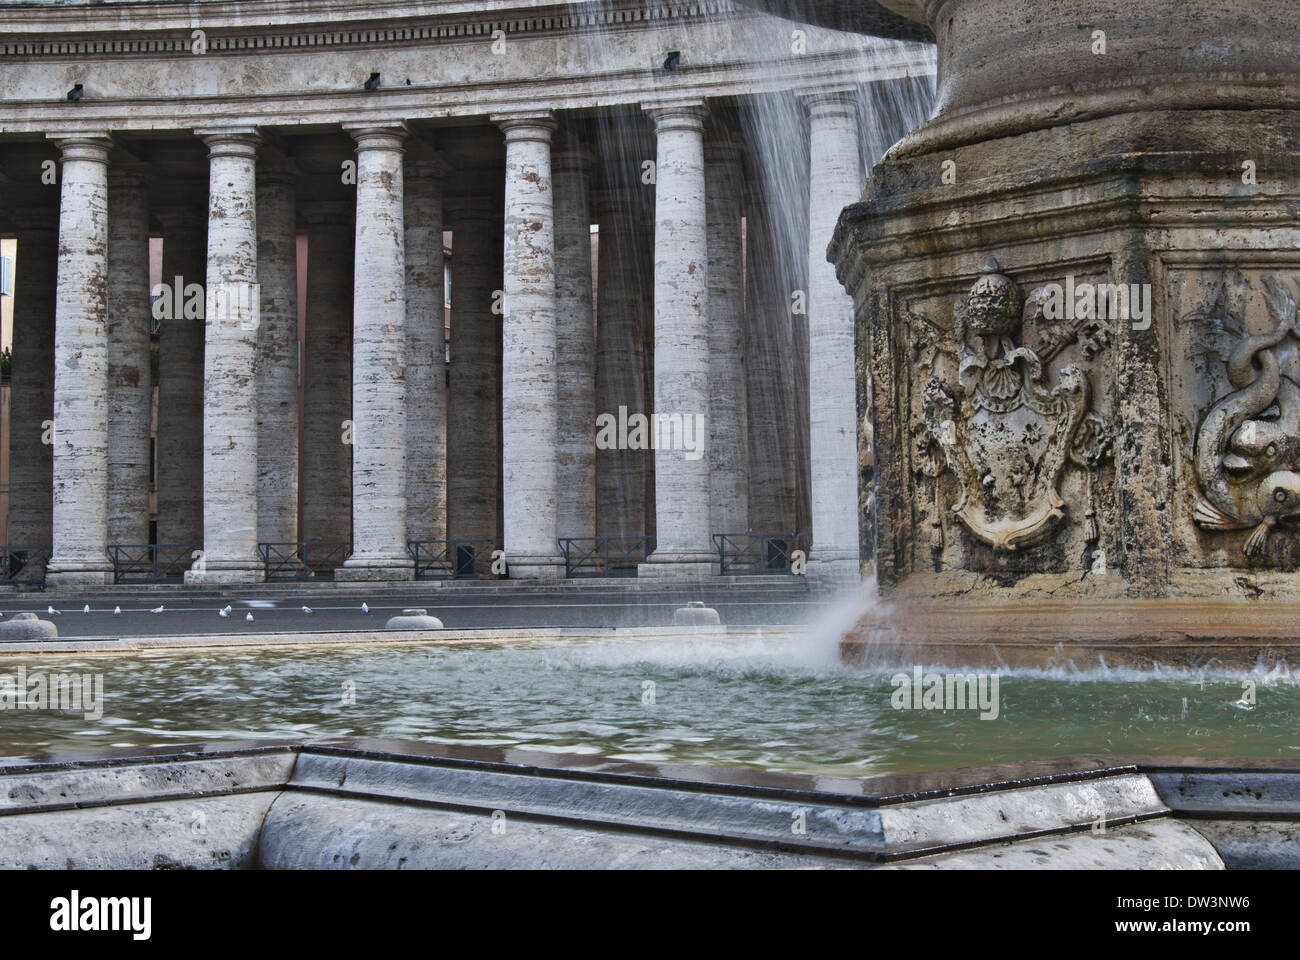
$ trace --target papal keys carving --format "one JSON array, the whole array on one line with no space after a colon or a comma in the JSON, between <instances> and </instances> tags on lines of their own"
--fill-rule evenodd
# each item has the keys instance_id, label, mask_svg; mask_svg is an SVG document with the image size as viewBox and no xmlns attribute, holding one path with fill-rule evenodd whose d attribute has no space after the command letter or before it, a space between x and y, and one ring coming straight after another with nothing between
<instances>
[{"instance_id":1,"label":"papal keys carving","mask_svg":"<svg viewBox=\"0 0 1300 960\"><path fill-rule=\"evenodd\" d=\"M1209 350L1222 358L1232 391L1217 399L1203 418L1197 431L1194 464L1200 492L1194 508L1194 522L1204 529L1219 531L1250 529L1242 551L1251 558L1265 552L1270 532L1280 520L1300 516L1300 385L1282 373L1278 353L1289 346L1293 355L1300 333L1297 327L1297 304L1287 289L1266 276L1263 280L1270 313L1276 325L1270 332L1253 337L1221 320L1211 323Z\"/></svg>"},{"instance_id":2,"label":"papal keys carving","mask_svg":"<svg viewBox=\"0 0 1300 960\"><path fill-rule=\"evenodd\" d=\"M975 538L999 551L1011 551L1039 542L1070 519L1059 486L1068 464L1086 471L1086 540L1097 540L1094 473L1110 452L1109 426L1091 410L1092 385L1087 365L1110 345L1108 321L1092 317L1054 320L1045 317L1046 288L1038 288L1024 298L1015 282L991 260L966 297L956 301L951 336L923 317L911 316L916 362L931 373L923 391L922 422L912 426L917 442L915 463L922 474L933 478L931 547L942 547L939 476L950 470L960 491L950 511ZM1061 363L1060 352L1073 343L1080 344L1084 363Z\"/></svg>"}]
</instances>

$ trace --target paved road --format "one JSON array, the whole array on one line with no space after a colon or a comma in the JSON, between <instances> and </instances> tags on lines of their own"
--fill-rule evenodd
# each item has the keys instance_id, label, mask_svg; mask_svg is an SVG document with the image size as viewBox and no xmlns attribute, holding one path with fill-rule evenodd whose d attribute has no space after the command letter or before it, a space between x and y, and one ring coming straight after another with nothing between
<instances>
[{"instance_id":1,"label":"paved road","mask_svg":"<svg viewBox=\"0 0 1300 960\"><path fill-rule=\"evenodd\" d=\"M831 602L808 585L798 582L787 585L700 587L663 591L627 590L614 587L596 592L590 590L514 591L508 588L408 591L397 597L378 588L374 595L285 590L274 593L232 590L217 594L123 589L120 593L54 598L37 593L0 596L0 611L7 620L16 612L30 611L57 623L62 638L377 629L389 617L408 607L424 608L450 628L659 626L670 623L674 609L697 599L718 610L723 623L743 626L804 623L812 619ZM230 604L230 616L220 618L218 610ZM60 613L48 614L51 603ZM82 613L87 602L91 613Z\"/></svg>"}]
</instances>

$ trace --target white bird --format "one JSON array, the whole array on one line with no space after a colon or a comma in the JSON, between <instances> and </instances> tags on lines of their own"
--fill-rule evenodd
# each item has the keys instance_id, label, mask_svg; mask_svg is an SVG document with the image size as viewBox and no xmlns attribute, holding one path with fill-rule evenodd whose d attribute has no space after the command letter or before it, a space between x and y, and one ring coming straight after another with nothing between
<instances>
[{"instance_id":1,"label":"white bird","mask_svg":"<svg viewBox=\"0 0 1300 960\"><path fill-rule=\"evenodd\" d=\"M229 615L228 608L226 609L222 609L218 611L219 616L226 619Z\"/></svg>"},{"instance_id":2,"label":"white bird","mask_svg":"<svg viewBox=\"0 0 1300 960\"><path fill-rule=\"evenodd\" d=\"M113 613L114 616L120 615L121 611L120 606L115 606Z\"/></svg>"},{"instance_id":3,"label":"white bird","mask_svg":"<svg viewBox=\"0 0 1300 960\"><path fill-rule=\"evenodd\" d=\"M57 610L51 606L47 606L47 613L53 615L57 615L61 613L61 611Z\"/></svg>"},{"instance_id":4,"label":"white bird","mask_svg":"<svg viewBox=\"0 0 1300 960\"><path fill-rule=\"evenodd\" d=\"M163 612L165 608L165 605L160 605L159 607L150 609L150 612L154 614L159 614Z\"/></svg>"},{"instance_id":5,"label":"white bird","mask_svg":"<svg viewBox=\"0 0 1300 960\"><path fill-rule=\"evenodd\" d=\"M1232 704L1236 708L1249 711L1254 709L1254 704L1251 703L1244 697Z\"/></svg>"},{"instance_id":6,"label":"white bird","mask_svg":"<svg viewBox=\"0 0 1300 960\"><path fill-rule=\"evenodd\" d=\"M369 611L368 605L364 601L361 606L362 613L368 613Z\"/></svg>"},{"instance_id":7,"label":"white bird","mask_svg":"<svg viewBox=\"0 0 1300 960\"><path fill-rule=\"evenodd\" d=\"M226 605L220 612L222 616L229 616L233 608L229 605Z\"/></svg>"},{"instance_id":8,"label":"white bird","mask_svg":"<svg viewBox=\"0 0 1300 960\"><path fill-rule=\"evenodd\" d=\"M301 609L304 614L310 614L313 612L312 608L303 605Z\"/></svg>"},{"instance_id":9,"label":"white bird","mask_svg":"<svg viewBox=\"0 0 1300 960\"><path fill-rule=\"evenodd\" d=\"M92 611L88 603L83 608L83 614L88 614Z\"/></svg>"},{"instance_id":10,"label":"white bird","mask_svg":"<svg viewBox=\"0 0 1300 960\"><path fill-rule=\"evenodd\" d=\"M248 622L253 622L254 618L250 610L246 615L245 620Z\"/></svg>"}]
</instances>

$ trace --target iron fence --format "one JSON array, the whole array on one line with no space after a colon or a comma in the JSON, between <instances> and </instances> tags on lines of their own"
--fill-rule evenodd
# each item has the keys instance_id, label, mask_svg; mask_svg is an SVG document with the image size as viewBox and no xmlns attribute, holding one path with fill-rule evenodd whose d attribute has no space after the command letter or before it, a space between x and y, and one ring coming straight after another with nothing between
<instances>
[{"instance_id":1,"label":"iron fence","mask_svg":"<svg viewBox=\"0 0 1300 960\"><path fill-rule=\"evenodd\" d=\"M6 584L25 583L45 587L46 567L51 555L51 548L47 546L22 546L0 545L0 583Z\"/></svg>"},{"instance_id":2,"label":"iron fence","mask_svg":"<svg viewBox=\"0 0 1300 960\"><path fill-rule=\"evenodd\" d=\"M654 536L611 536L587 538L562 538L557 541L565 560L566 577L585 577L637 576L639 564L645 561L656 545Z\"/></svg>"},{"instance_id":3,"label":"iron fence","mask_svg":"<svg viewBox=\"0 0 1300 960\"><path fill-rule=\"evenodd\" d=\"M493 554L503 549L502 541L493 539L459 539L448 540L408 541L408 552L415 562L415 579L482 579L505 576L504 565L498 564Z\"/></svg>"},{"instance_id":4,"label":"iron fence","mask_svg":"<svg viewBox=\"0 0 1300 960\"><path fill-rule=\"evenodd\" d=\"M308 541L304 542L273 542L259 543L258 547L264 566L265 580L270 581L325 579L333 579L335 570L342 565L352 554L351 542L327 541Z\"/></svg>"},{"instance_id":5,"label":"iron fence","mask_svg":"<svg viewBox=\"0 0 1300 960\"><path fill-rule=\"evenodd\" d=\"M107 549L113 565L114 584L183 582L185 570L190 569L195 559L194 554L202 548L201 544L109 544Z\"/></svg>"},{"instance_id":6,"label":"iron fence","mask_svg":"<svg viewBox=\"0 0 1300 960\"><path fill-rule=\"evenodd\" d=\"M811 540L809 533L764 533L751 531L741 534L713 534L712 539L719 552L721 574L765 574L791 572L793 555L796 550L802 550L806 556Z\"/></svg>"}]
</instances>

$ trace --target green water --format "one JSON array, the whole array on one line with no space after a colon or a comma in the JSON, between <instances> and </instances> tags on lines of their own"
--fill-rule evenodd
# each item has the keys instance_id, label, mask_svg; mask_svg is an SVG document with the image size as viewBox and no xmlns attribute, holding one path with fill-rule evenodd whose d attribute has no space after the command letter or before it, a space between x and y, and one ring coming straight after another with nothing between
<instances>
[{"instance_id":1,"label":"green water","mask_svg":"<svg viewBox=\"0 0 1300 960\"><path fill-rule=\"evenodd\" d=\"M1094 671L1085 675L1004 673L998 677L998 718L984 720L973 710L894 709L893 670L867 672L835 665L832 646L788 639L551 640L509 646L348 648L256 653L149 654L126 657L0 659L0 674L67 672L103 673L103 718L89 720L79 713L7 709L0 711L0 755L172 744L247 737L368 736L850 776L916 771L1084 753L1189 757L1263 757L1300 759L1300 686L1289 676ZM1245 680L1254 684L1254 704L1243 693Z\"/></svg>"}]
</instances>

